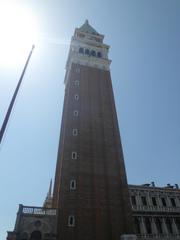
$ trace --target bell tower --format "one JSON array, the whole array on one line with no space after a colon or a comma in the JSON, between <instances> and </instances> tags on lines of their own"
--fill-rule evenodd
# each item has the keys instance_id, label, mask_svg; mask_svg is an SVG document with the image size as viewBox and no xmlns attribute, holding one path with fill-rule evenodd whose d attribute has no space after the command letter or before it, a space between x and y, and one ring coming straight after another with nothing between
<instances>
[{"instance_id":1,"label":"bell tower","mask_svg":"<svg viewBox=\"0 0 180 240\"><path fill-rule=\"evenodd\" d=\"M135 235L133 235L131 210L129 199L129 195L123 156L113 93L110 72L110 65L111 61L108 57L109 46L103 43L104 36L98 33L87 21L80 28L76 28L72 38L66 67L64 104L58 153L53 198L53 207L58 209L58 221L57 226L58 240L105 240L136 239Z\"/></svg>"}]
</instances>

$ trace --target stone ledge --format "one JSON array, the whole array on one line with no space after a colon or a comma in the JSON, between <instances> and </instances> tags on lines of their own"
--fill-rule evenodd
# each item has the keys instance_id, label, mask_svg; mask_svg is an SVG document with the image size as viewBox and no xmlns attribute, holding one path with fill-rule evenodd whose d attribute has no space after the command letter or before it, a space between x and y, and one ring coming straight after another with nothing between
<instances>
[{"instance_id":1,"label":"stone ledge","mask_svg":"<svg viewBox=\"0 0 180 240\"><path fill-rule=\"evenodd\" d=\"M123 234L125 235L121 235L121 240L137 240L137 236L134 234Z\"/></svg>"}]
</instances>

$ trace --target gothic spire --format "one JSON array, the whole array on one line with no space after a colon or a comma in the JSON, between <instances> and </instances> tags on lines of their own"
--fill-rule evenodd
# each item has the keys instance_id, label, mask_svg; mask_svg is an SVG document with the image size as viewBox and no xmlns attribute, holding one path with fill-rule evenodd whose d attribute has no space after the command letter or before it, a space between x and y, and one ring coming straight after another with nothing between
<instances>
[{"instance_id":1,"label":"gothic spire","mask_svg":"<svg viewBox=\"0 0 180 240\"><path fill-rule=\"evenodd\" d=\"M45 200L43 206L46 208L51 208L52 206L52 178L50 181L49 189Z\"/></svg>"},{"instance_id":2,"label":"gothic spire","mask_svg":"<svg viewBox=\"0 0 180 240\"><path fill-rule=\"evenodd\" d=\"M47 194L47 197L51 197L52 195L52 179L51 177L49 188L49 190Z\"/></svg>"}]
</instances>

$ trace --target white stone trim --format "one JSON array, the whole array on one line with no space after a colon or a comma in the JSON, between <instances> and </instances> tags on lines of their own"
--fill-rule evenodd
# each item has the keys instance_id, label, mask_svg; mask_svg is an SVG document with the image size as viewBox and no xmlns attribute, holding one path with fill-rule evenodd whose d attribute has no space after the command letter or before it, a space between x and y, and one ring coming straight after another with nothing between
<instances>
[{"instance_id":1,"label":"white stone trim","mask_svg":"<svg viewBox=\"0 0 180 240\"><path fill-rule=\"evenodd\" d=\"M75 227L75 216L73 215L69 215L68 218L68 227Z\"/></svg>"},{"instance_id":2,"label":"white stone trim","mask_svg":"<svg viewBox=\"0 0 180 240\"><path fill-rule=\"evenodd\" d=\"M77 180L74 179L70 180L70 190L76 190L76 181Z\"/></svg>"},{"instance_id":3,"label":"white stone trim","mask_svg":"<svg viewBox=\"0 0 180 240\"><path fill-rule=\"evenodd\" d=\"M68 82L70 75L69 76L71 69L73 63L78 64L83 66L87 66L107 71L111 70L110 69L111 60L108 59L108 56L109 46L105 44L102 42L103 41L104 36L102 35L96 35L83 32L81 33L86 36L87 35L87 39L86 37L82 38L78 37L77 34L82 32L78 29L76 29L74 35L71 40L70 50L69 52L68 59L66 65L66 74L64 82L65 84ZM84 54L83 53L79 53L79 48L89 49L90 51L94 50L96 53L100 52L102 56L102 57L93 56ZM88 39L89 35L92 35L92 38L95 37L103 40L98 42L92 39L92 40Z\"/></svg>"},{"instance_id":4,"label":"white stone trim","mask_svg":"<svg viewBox=\"0 0 180 240\"><path fill-rule=\"evenodd\" d=\"M72 160L76 160L78 156L77 153L78 152L73 151L71 154L71 158Z\"/></svg>"},{"instance_id":5,"label":"white stone trim","mask_svg":"<svg viewBox=\"0 0 180 240\"><path fill-rule=\"evenodd\" d=\"M78 134L78 129L73 129L72 131L72 135L75 136L79 135Z\"/></svg>"}]
</instances>

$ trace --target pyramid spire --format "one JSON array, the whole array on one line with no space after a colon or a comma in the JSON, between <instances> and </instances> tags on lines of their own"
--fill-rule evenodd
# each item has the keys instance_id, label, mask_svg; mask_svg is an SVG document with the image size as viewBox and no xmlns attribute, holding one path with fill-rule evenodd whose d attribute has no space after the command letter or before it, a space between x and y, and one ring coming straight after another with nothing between
<instances>
[{"instance_id":1,"label":"pyramid spire","mask_svg":"<svg viewBox=\"0 0 180 240\"><path fill-rule=\"evenodd\" d=\"M86 19L85 23L79 28L80 31L91 34L98 35L100 34L90 25L88 20Z\"/></svg>"}]
</instances>

